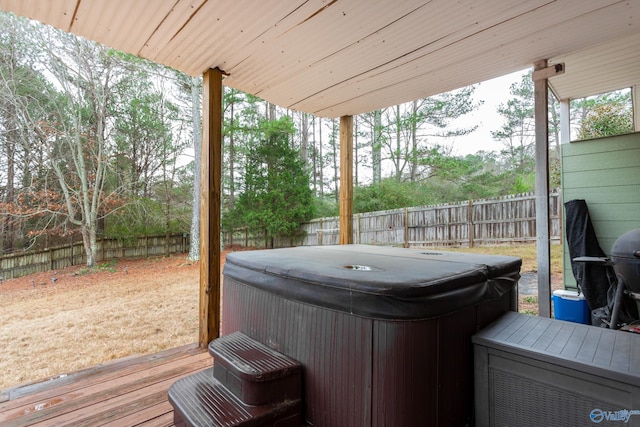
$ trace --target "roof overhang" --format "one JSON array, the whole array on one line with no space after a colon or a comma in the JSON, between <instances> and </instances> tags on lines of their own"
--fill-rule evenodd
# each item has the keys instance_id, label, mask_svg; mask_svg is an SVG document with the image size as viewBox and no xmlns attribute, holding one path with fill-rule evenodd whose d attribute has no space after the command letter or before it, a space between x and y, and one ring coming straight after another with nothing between
<instances>
[{"instance_id":1,"label":"roof overhang","mask_svg":"<svg viewBox=\"0 0 640 427\"><path fill-rule=\"evenodd\" d=\"M0 0L0 9L26 16L113 47L175 68L196 76L211 68L219 68L228 74L223 84L261 97L280 106L328 117L353 115L444 92L531 67L537 60L548 59L551 64L564 61L566 73L551 79L554 92L562 99L574 98L635 85L640 79L640 0L487 0L483 1L415 0L233 0Z\"/></svg>"}]
</instances>

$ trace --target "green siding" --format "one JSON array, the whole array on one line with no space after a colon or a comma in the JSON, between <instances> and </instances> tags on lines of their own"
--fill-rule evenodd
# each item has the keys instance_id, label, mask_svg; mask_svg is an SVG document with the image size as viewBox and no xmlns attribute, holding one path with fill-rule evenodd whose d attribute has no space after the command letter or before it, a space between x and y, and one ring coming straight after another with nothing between
<instances>
[{"instance_id":1,"label":"green siding","mask_svg":"<svg viewBox=\"0 0 640 427\"><path fill-rule=\"evenodd\" d=\"M612 137L573 142L562 146L562 188L563 200L584 199L587 203L593 225L601 247L608 254L615 240L625 232L640 227L640 132ZM564 238L564 287L575 288L576 283L572 273L570 259Z\"/></svg>"}]
</instances>

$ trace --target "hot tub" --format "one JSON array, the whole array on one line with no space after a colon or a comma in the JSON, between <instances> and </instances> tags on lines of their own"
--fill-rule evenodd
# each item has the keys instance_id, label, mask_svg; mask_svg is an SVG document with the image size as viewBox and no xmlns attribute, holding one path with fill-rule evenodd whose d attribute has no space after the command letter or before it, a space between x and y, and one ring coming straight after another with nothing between
<instances>
[{"instance_id":1,"label":"hot tub","mask_svg":"<svg viewBox=\"0 0 640 427\"><path fill-rule=\"evenodd\" d=\"M240 331L301 362L304 370L304 419L316 426L366 426L463 425L472 418L473 385L471 336L504 313L516 309L520 259L506 256L489 256L358 245L342 245L239 252L228 255L224 268L223 311L222 334Z\"/></svg>"}]
</instances>

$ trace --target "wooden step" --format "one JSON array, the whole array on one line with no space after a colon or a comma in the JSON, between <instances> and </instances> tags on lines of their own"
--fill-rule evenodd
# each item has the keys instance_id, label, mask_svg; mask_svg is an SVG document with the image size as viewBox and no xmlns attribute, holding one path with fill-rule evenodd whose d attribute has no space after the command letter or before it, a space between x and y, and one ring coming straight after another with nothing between
<instances>
[{"instance_id":1,"label":"wooden step","mask_svg":"<svg viewBox=\"0 0 640 427\"><path fill-rule=\"evenodd\" d=\"M299 398L294 400L288 399L284 401L267 405L253 406L245 404L213 376L213 367L181 379L174 383L169 390L169 401L174 408L174 422L176 426L197 427L299 427L301 423L301 402Z\"/></svg>"},{"instance_id":2,"label":"wooden step","mask_svg":"<svg viewBox=\"0 0 640 427\"><path fill-rule=\"evenodd\" d=\"M223 384L243 402L250 405L262 405L291 400L301 399L301 364L294 360L239 332L234 333L221 337L211 342L209 346L209 351L214 360L214 377Z\"/></svg>"}]
</instances>

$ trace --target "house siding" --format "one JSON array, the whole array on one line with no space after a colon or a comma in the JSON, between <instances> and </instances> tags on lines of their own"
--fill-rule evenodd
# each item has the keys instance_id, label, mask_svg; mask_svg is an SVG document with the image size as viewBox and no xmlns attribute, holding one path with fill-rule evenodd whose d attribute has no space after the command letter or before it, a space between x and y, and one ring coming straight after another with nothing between
<instances>
[{"instance_id":1,"label":"house siding","mask_svg":"<svg viewBox=\"0 0 640 427\"><path fill-rule=\"evenodd\" d=\"M611 137L571 142L562 146L562 194L564 202L575 199L584 199L587 204L592 222L600 245L606 254L610 253L611 248L616 239L629 230L640 228L640 132ZM564 287L575 288L576 284L571 268L571 263L565 238L564 241ZM563 231L567 225L563 222Z\"/></svg>"}]
</instances>

